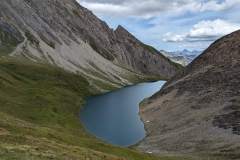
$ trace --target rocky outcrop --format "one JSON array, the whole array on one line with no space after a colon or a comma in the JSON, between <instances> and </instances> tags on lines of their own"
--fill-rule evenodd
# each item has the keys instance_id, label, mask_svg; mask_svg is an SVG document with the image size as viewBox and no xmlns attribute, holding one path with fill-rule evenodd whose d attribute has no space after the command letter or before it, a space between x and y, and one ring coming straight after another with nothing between
<instances>
[{"instance_id":1,"label":"rocky outcrop","mask_svg":"<svg viewBox=\"0 0 240 160\"><path fill-rule=\"evenodd\" d=\"M16 30L17 29L11 26L6 23L4 23L0 21L0 56L2 55L6 55L10 53L14 50L17 45L23 41L23 36L22 38L21 33Z\"/></svg>"},{"instance_id":2,"label":"rocky outcrop","mask_svg":"<svg viewBox=\"0 0 240 160\"><path fill-rule=\"evenodd\" d=\"M8 28L13 28L11 35L15 35L19 41L20 39L22 44L18 44L16 50L10 54L16 56L20 55L35 61L44 61L56 65L73 72L77 72L85 76L98 81L121 85L130 83L129 78L135 75L146 75L163 77L167 79L173 76L180 67L156 51L142 43L129 33L121 26L115 31L109 28L107 24L96 17L92 12L81 6L74 0L17 0L2 0L0 4L0 28L4 28L2 24L9 26Z\"/></svg>"},{"instance_id":3,"label":"rocky outcrop","mask_svg":"<svg viewBox=\"0 0 240 160\"><path fill-rule=\"evenodd\" d=\"M225 159L239 159L240 155L240 117L239 119L240 106L240 31L237 31L218 40L214 43L201 55L195 60L182 72L177 75L165 85L161 91L143 103L141 110L142 117L146 123L146 128L148 132L148 136L138 145L139 149L156 153L172 152L173 153L195 153L204 155L225 157Z\"/></svg>"}]
</instances>

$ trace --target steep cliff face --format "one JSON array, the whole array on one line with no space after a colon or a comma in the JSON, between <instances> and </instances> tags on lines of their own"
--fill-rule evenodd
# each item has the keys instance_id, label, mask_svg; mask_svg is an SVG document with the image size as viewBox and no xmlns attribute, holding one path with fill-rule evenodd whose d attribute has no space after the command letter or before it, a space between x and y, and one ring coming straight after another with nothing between
<instances>
[{"instance_id":1,"label":"steep cliff face","mask_svg":"<svg viewBox=\"0 0 240 160\"><path fill-rule=\"evenodd\" d=\"M173 63L158 53L152 53L152 51L143 47L144 45L125 30L121 27L115 31L109 28L106 23L97 18L93 13L81 6L74 0L17 0L2 0L0 4L0 30L11 29L6 32L14 36L18 43L13 42L13 46L17 47L15 51L8 50L9 54L16 56L20 55L25 57L34 61L44 61L56 65L73 72L79 72L87 78L116 85L129 84L129 78L139 74L161 76L164 78L169 78L174 75L179 68ZM120 34L124 30L124 35ZM126 43L131 42L131 44Z\"/></svg>"},{"instance_id":2,"label":"steep cliff face","mask_svg":"<svg viewBox=\"0 0 240 160\"><path fill-rule=\"evenodd\" d=\"M144 120L150 122L145 124L149 135L139 146L139 149L152 151L156 153L166 152L183 153L204 153L208 155L218 156L222 156L226 159L239 159L240 155L240 79L240 30L218 40L213 44L201 55L195 60L181 73L180 73L167 83L161 91L149 99L144 102L141 113Z\"/></svg>"}]
</instances>

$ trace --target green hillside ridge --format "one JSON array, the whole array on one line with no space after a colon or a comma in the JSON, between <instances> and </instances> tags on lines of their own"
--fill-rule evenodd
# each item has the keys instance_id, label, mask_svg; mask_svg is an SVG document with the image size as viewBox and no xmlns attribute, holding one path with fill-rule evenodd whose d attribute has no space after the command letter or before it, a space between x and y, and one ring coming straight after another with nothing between
<instances>
[{"instance_id":1,"label":"green hillside ridge","mask_svg":"<svg viewBox=\"0 0 240 160\"><path fill-rule=\"evenodd\" d=\"M110 160L123 160L127 159L132 160L183 160L186 158L163 157L161 158L152 156L147 154L143 154L131 149L115 147L104 143L86 133L79 121L79 115L80 107L85 103L84 99L88 96L96 94L87 81L81 76L67 72L58 68L45 64L35 63L25 60L18 60L11 58L2 57L0 60L0 145L0 160L24 160L28 159L35 160L44 160L53 159L62 160L68 159L99 160L103 159Z\"/></svg>"}]
</instances>

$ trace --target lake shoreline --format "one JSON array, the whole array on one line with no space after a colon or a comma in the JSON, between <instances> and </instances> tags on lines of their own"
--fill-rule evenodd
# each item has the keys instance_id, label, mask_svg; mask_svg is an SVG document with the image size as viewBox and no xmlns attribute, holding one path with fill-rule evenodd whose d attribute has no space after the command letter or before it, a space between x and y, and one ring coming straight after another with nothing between
<instances>
[{"instance_id":1,"label":"lake shoreline","mask_svg":"<svg viewBox=\"0 0 240 160\"><path fill-rule=\"evenodd\" d=\"M166 81L156 81L154 82L146 82L133 85L126 86L121 89L99 95L88 97L86 101L87 101L85 106L83 106L80 112L80 120L87 131L89 133L99 139L112 145L120 146L121 147L130 148L136 144L146 136L145 126L143 121L139 114L140 110L139 106L144 99L151 96L161 89L161 87ZM121 126L121 130L117 127L115 126ZM97 125L101 121L101 126ZM100 115L105 115L105 117L99 116ZM106 106L107 103L110 106Z\"/></svg>"}]
</instances>

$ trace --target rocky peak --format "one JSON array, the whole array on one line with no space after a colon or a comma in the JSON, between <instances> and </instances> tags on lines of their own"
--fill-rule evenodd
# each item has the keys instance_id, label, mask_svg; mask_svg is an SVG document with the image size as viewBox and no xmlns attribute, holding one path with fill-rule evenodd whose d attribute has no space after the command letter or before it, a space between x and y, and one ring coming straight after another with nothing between
<instances>
[{"instance_id":1,"label":"rocky peak","mask_svg":"<svg viewBox=\"0 0 240 160\"><path fill-rule=\"evenodd\" d=\"M115 33L120 34L121 34L121 33L125 35L129 35L130 34L123 26L119 25L118 26L115 31Z\"/></svg>"},{"instance_id":2,"label":"rocky peak","mask_svg":"<svg viewBox=\"0 0 240 160\"><path fill-rule=\"evenodd\" d=\"M128 32L122 25L118 25L118 28L117 26L116 31L123 31Z\"/></svg>"},{"instance_id":3,"label":"rocky peak","mask_svg":"<svg viewBox=\"0 0 240 160\"><path fill-rule=\"evenodd\" d=\"M114 31L117 36L118 39L127 39L137 42L141 42L137 39L135 39L137 38L128 31L128 30L123 27L124 26L119 25L116 29L115 31Z\"/></svg>"}]
</instances>

